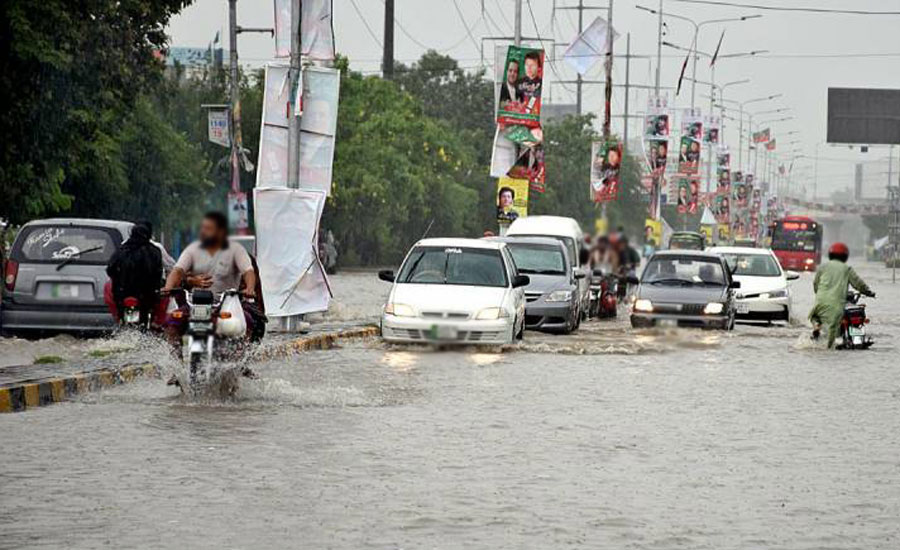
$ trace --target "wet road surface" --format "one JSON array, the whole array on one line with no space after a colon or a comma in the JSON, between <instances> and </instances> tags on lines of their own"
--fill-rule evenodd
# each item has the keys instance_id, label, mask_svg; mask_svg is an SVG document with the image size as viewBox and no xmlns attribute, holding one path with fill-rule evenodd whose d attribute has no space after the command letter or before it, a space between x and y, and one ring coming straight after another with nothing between
<instances>
[{"instance_id":1,"label":"wet road surface","mask_svg":"<svg viewBox=\"0 0 900 550\"><path fill-rule=\"evenodd\" d=\"M890 286L890 272L870 263L859 270L880 296L869 301L875 347L867 352L829 352L807 342L807 327L739 327L732 333L693 331L632 331L624 319L588 323L575 335L562 337L528 333L523 345L502 351L473 349L445 352L365 341L254 366L261 380L243 382L236 400L187 400L155 379L87 395L76 401L0 417L3 448L0 470L0 547L313 548L635 548L894 549L900 547L900 382L896 343L900 333L900 286ZM372 273L337 276L339 304L331 320L373 318L387 289ZM811 302L811 275L794 283L796 316L803 318ZM142 353L153 356L161 351L148 344Z\"/></svg>"}]
</instances>

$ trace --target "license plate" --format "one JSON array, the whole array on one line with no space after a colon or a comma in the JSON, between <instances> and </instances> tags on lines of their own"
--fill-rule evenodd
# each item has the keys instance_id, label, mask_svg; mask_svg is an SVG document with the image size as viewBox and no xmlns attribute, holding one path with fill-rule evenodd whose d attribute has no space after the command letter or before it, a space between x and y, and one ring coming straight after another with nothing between
<instances>
[{"instance_id":1,"label":"license plate","mask_svg":"<svg viewBox=\"0 0 900 550\"><path fill-rule=\"evenodd\" d=\"M749 304L740 303L736 303L736 313L741 314L747 314L750 312L750 308Z\"/></svg>"},{"instance_id":2,"label":"license plate","mask_svg":"<svg viewBox=\"0 0 900 550\"><path fill-rule=\"evenodd\" d=\"M862 336L866 333L862 327L858 327L850 326L848 331L850 336Z\"/></svg>"},{"instance_id":3,"label":"license plate","mask_svg":"<svg viewBox=\"0 0 900 550\"><path fill-rule=\"evenodd\" d=\"M677 327L677 320L673 319L660 319L657 324L661 327Z\"/></svg>"},{"instance_id":4,"label":"license plate","mask_svg":"<svg viewBox=\"0 0 900 550\"><path fill-rule=\"evenodd\" d=\"M433 325L430 330L431 338L437 340L456 340L458 337L458 330L455 326L439 325Z\"/></svg>"},{"instance_id":5,"label":"license plate","mask_svg":"<svg viewBox=\"0 0 900 550\"><path fill-rule=\"evenodd\" d=\"M79 295L79 289L78 285L70 284L54 284L52 288L52 297L57 298L77 298Z\"/></svg>"},{"instance_id":6,"label":"license plate","mask_svg":"<svg viewBox=\"0 0 900 550\"><path fill-rule=\"evenodd\" d=\"M140 314L139 310L133 310L129 309L131 310L126 310L125 315L125 322L127 323L134 324L139 322Z\"/></svg>"}]
</instances>

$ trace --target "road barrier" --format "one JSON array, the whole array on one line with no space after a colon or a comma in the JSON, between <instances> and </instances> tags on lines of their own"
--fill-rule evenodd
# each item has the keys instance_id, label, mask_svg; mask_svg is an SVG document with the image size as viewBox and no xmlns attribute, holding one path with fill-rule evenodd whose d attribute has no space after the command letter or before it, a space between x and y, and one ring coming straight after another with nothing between
<instances>
[{"instance_id":1,"label":"road barrier","mask_svg":"<svg viewBox=\"0 0 900 550\"><path fill-rule=\"evenodd\" d=\"M104 367L85 372L69 373L59 376L46 376L38 378L24 378L0 385L0 413L17 412L62 401L76 395L143 378L160 376L160 369L154 364L127 364L122 366ZM288 356L294 353L312 350L321 350L333 348L341 340L370 337L378 334L378 328L371 325L332 332L326 332L303 336L284 343L276 344L262 350L253 357L258 360L265 360ZM29 369L18 369L24 373Z\"/></svg>"}]
</instances>

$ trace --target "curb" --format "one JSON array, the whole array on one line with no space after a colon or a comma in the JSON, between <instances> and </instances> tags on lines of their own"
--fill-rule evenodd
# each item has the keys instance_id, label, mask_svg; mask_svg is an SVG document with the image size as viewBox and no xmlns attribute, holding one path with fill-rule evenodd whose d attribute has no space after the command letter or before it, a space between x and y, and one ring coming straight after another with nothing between
<instances>
[{"instance_id":1,"label":"curb","mask_svg":"<svg viewBox=\"0 0 900 550\"><path fill-rule=\"evenodd\" d=\"M62 401L71 396L129 382L135 379L160 376L159 368L152 364L127 364L120 367L112 367L60 377L52 377L20 381L0 388L0 413L17 412ZM300 337L288 342L274 346L255 356L254 359L272 359L310 350L323 350L333 348L339 340L343 340L376 336L379 332L376 326L363 327Z\"/></svg>"}]
</instances>

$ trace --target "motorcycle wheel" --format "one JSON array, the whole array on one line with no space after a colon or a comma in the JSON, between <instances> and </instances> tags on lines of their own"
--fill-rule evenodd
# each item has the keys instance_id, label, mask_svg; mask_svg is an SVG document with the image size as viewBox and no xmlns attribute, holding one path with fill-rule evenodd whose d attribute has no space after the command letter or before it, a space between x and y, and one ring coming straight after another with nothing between
<instances>
[{"instance_id":1,"label":"motorcycle wheel","mask_svg":"<svg viewBox=\"0 0 900 550\"><path fill-rule=\"evenodd\" d=\"M202 384L198 377L201 374L204 367L205 358L205 354L201 353L191 353L189 360L189 389L190 393L196 395L200 391Z\"/></svg>"}]
</instances>

